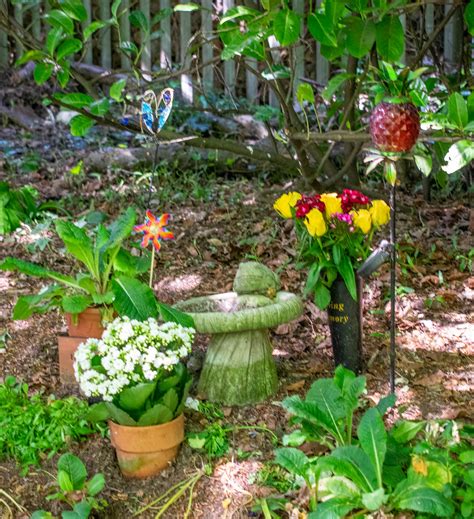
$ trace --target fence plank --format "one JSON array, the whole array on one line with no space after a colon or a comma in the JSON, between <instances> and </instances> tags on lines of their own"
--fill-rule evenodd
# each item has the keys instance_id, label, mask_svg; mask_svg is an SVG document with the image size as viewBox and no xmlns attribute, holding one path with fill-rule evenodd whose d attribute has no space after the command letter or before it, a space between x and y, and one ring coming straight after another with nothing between
<instances>
[{"instance_id":1,"label":"fence plank","mask_svg":"<svg viewBox=\"0 0 474 519\"><path fill-rule=\"evenodd\" d=\"M228 60L224 62L224 75L225 85L226 89L230 95L235 95L236 72L235 68L235 64L233 60ZM224 13L231 8L234 7L234 0L223 0L223 5Z\"/></svg>"},{"instance_id":2,"label":"fence plank","mask_svg":"<svg viewBox=\"0 0 474 519\"><path fill-rule=\"evenodd\" d=\"M31 9L32 27L32 33L34 37L38 40L42 39L41 38L41 27L40 8L40 4L38 3L34 5L33 5Z\"/></svg>"},{"instance_id":3,"label":"fence plank","mask_svg":"<svg viewBox=\"0 0 474 519\"><path fill-rule=\"evenodd\" d=\"M268 102L270 106L275 107L279 107L279 101L273 89L270 89L269 94L269 98ZM273 35L268 38L269 48L275 47L279 47L279 43ZM278 64L280 61L280 51L271 51L272 58L274 64ZM276 81L271 84L276 85Z\"/></svg>"},{"instance_id":4,"label":"fence plank","mask_svg":"<svg viewBox=\"0 0 474 519\"><path fill-rule=\"evenodd\" d=\"M18 24L22 26L23 28L23 13L22 6L18 4L14 6L14 17ZM15 57L18 58L23 54L23 45L17 40L16 39L15 46Z\"/></svg>"},{"instance_id":5,"label":"fence plank","mask_svg":"<svg viewBox=\"0 0 474 519\"><path fill-rule=\"evenodd\" d=\"M425 29L428 36L433 32L434 28L434 14L435 6L432 4L428 4L425 8Z\"/></svg>"},{"instance_id":6,"label":"fence plank","mask_svg":"<svg viewBox=\"0 0 474 519\"><path fill-rule=\"evenodd\" d=\"M8 66L9 62L9 56L8 37L6 33L2 31L0 31L0 67L5 68Z\"/></svg>"},{"instance_id":7,"label":"fence plank","mask_svg":"<svg viewBox=\"0 0 474 519\"><path fill-rule=\"evenodd\" d=\"M456 63L460 58L462 49L463 27L462 11L458 8L444 29L444 53L445 61L451 64ZM452 4L450 3L446 5L444 11L446 15L451 10Z\"/></svg>"},{"instance_id":8,"label":"fence plank","mask_svg":"<svg viewBox=\"0 0 474 519\"><path fill-rule=\"evenodd\" d=\"M151 48L150 29L147 32L140 30L140 40L142 47L142 52L140 60L140 67L146 80L150 80L151 78L150 72L151 72L152 57L151 54ZM150 0L140 0L139 7L140 5L140 10L144 15L146 19L148 28L150 28Z\"/></svg>"},{"instance_id":9,"label":"fence plank","mask_svg":"<svg viewBox=\"0 0 474 519\"><path fill-rule=\"evenodd\" d=\"M191 58L188 51L188 45L191 38L191 12L180 12L180 50L181 66L186 69L189 68L191 62ZM181 74L181 88L183 99L188 102L192 103L193 99L193 88L191 74ZM188 3L188 0L183 0L183 3Z\"/></svg>"},{"instance_id":10,"label":"fence plank","mask_svg":"<svg viewBox=\"0 0 474 519\"><path fill-rule=\"evenodd\" d=\"M91 37L85 44L85 50L84 59L85 63L89 64L93 64L93 40ZM83 3L87 14L87 18L82 24L83 29L91 24L92 19L92 15L91 0L84 0Z\"/></svg>"},{"instance_id":11,"label":"fence plank","mask_svg":"<svg viewBox=\"0 0 474 519\"><path fill-rule=\"evenodd\" d=\"M130 4L130 0L123 0L119 8L118 14L120 14L119 22L120 24L120 36L122 41L131 41L131 31L129 19ZM131 67L131 62L129 57L126 53L122 52L121 55L121 68L128 71Z\"/></svg>"},{"instance_id":12,"label":"fence plank","mask_svg":"<svg viewBox=\"0 0 474 519\"><path fill-rule=\"evenodd\" d=\"M108 26L100 31L99 35L100 41L100 54L101 66L108 70L112 69L111 34L110 27ZM111 14L110 9L110 0L101 0L99 3L99 13L101 21L106 21L110 18Z\"/></svg>"},{"instance_id":13,"label":"fence plank","mask_svg":"<svg viewBox=\"0 0 474 519\"><path fill-rule=\"evenodd\" d=\"M210 40L212 36L212 31L213 27L212 22L212 14L213 4L212 0L202 0L202 8L201 14L202 32L204 40ZM214 81L214 69L213 65L203 67L203 81L204 91L212 90ZM213 57L213 48L212 43L204 43L202 47L202 61L206 63L211 61Z\"/></svg>"},{"instance_id":14,"label":"fence plank","mask_svg":"<svg viewBox=\"0 0 474 519\"><path fill-rule=\"evenodd\" d=\"M328 60L321 55L321 44L318 42L316 42L316 79L319 83L324 85L328 82L329 76L329 64ZM317 6L319 7L321 4L321 0L317 0Z\"/></svg>"},{"instance_id":15,"label":"fence plank","mask_svg":"<svg viewBox=\"0 0 474 519\"><path fill-rule=\"evenodd\" d=\"M304 45L297 45L294 49L294 77L295 77L293 86L295 95L300 81L300 78L304 76ZM305 8L305 4L304 0L294 0L294 11L301 15L303 20ZM301 24L300 33L301 37L305 36L304 35L304 25L302 20Z\"/></svg>"},{"instance_id":16,"label":"fence plank","mask_svg":"<svg viewBox=\"0 0 474 519\"><path fill-rule=\"evenodd\" d=\"M402 14L401 16L400 14L400 21L402 25L404 33L405 35L406 33L406 14ZM406 45L405 45L403 53L400 59L400 61L404 64L406 64ZM405 42L407 41L405 37Z\"/></svg>"},{"instance_id":17,"label":"fence plank","mask_svg":"<svg viewBox=\"0 0 474 519\"><path fill-rule=\"evenodd\" d=\"M160 28L162 32L160 43L160 67L163 69L170 69L172 61L172 53L171 30L171 16L167 16L162 20L160 24ZM170 0L160 0L160 6L161 10L170 8Z\"/></svg>"},{"instance_id":18,"label":"fence plank","mask_svg":"<svg viewBox=\"0 0 474 519\"><path fill-rule=\"evenodd\" d=\"M250 71L246 69L246 96L249 101L254 104L258 104L259 99L258 80L257 76ZM254 69L258 70L258 63L256 59L252 58L246 58L246 62Z\"/></svg>"}]
</instances>

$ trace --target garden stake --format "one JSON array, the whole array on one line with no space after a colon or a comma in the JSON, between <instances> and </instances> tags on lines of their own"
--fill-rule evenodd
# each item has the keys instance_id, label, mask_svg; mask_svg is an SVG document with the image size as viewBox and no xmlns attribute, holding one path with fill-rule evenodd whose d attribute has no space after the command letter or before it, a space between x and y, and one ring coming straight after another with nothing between
<instances>
[{"instance_id":1,"label":"garden stake","mask_svg":"<svg viewBox=\"0 0 474 519\"><path fill-rule=\"evenodd\" d=\"M391 393L395 394L395 377L396 355L396 271L396 262L397 258L396 245L396 185L395 182L391 184L390 191L390 245L391 249L390 268L390 290L391 304L390 327L390 387Z\"/></svg>"}]
</instances>

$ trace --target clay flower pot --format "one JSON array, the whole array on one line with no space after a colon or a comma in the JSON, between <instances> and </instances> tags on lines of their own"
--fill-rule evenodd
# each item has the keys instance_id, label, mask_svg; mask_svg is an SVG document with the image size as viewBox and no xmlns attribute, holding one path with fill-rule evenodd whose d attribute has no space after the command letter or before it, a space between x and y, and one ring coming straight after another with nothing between
<instances>
[{"instance_id":1,"label":"clay flower pot","mask_svg":"<svg viewBox=\"0 0 474 519\"><path fill-rule=\"evenodd\" d=\"M184 415L182 414L170 422L152 426L124 426L108 421L110 432L111 442L116 451L118 462L123 476L131 478L146 478L157 474L169 466L170 462L175 459L180 445L184 439Z\"/></svg>"}]
</instances>

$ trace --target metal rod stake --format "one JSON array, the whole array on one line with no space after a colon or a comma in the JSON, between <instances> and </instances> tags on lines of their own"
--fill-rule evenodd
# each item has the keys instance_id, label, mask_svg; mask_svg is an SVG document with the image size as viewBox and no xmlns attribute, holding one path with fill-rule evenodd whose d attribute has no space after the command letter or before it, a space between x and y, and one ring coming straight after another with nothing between
<instances>
[{"instance_id":1,"label":"metal rod stake","mask_svg":"<svg viewBox=\"0 0 474 519\"><path fill-rule=\"evenodd\" d=\"M390 291L391 303L390 326L390 385L391 393L395 394L395 379L396 357L396 263L397 259L396 242L396 187L394 182L390 190L390 243L391 247L390 268Z\"/></svg>"}]
</instances>

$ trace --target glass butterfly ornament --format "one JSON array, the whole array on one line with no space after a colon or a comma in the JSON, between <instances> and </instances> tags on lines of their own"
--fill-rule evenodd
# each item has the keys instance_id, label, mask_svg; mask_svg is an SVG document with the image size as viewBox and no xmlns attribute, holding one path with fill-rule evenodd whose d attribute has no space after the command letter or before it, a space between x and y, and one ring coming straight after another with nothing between
<instances>
[{"instance_id":1,"label":"glass butterfly ornament","mask_svg":"<svg viewBox=\"0 0 474 519\"><path fill-rule=\"evenodd\" d=\"M164 126L171 112L174 95L174 90L171 88L165 88L157 97L154 91L150 90L147 91L143 94L142 99L140 119L140 126L142 133L144 128L153 135L156 135Z\"/></svg>"}]
</instances>

